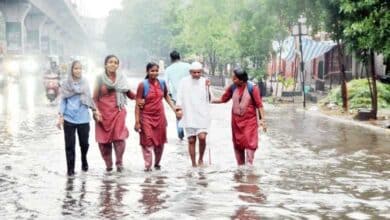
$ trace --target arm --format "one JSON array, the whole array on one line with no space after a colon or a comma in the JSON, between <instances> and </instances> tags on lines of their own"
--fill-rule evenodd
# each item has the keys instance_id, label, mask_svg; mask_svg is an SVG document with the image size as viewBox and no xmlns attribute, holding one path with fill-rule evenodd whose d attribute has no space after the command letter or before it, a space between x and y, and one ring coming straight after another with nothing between
<instances>
[{"instance_id":1,"label":"arm","mask_svg":"<svg viewBox=\"0 0 390 220\"><path fill-rule=\"evenodd\" d=\"M225 90L225 91L221 98L217 99L213 98L212 101L213 104L217 104L224 103L228 102L232 97L231 86L230 86L226 89Z\"/></svg>"},{"instance_id":2,"label":"arm","mask_svg":"<svg viewBox=\"0 0 390 220\"><path fill-rule=\"evenodd\" d=\"M100 78L96 79L95 86L94 86L92 98L95 104L95 110L93 110L93 118L98 122L100 122L102 119L102 117L99 110L98 111L97 105L99 98L99 90L100 90L98 81L99 79Z\"/></svg>"},{"instance_id":3,"label":"arm","mask_svg":"<svg viewBox=\"0 0 390 220\"><path fill-rule=\"evenodd\" d=\"M93 97L91 97L91 93L90 86L88 82L86 82L86 90L85 92L89 99L90 97L92 100L91 106L88 107L92 110L92 111L95 115L96 109L96 105L93 99Z\"/></svg>"},{"instance_id":4,"label":"arm","mask_svg":"<svg viewBox=\"0 0 390 220\"><path fill-rule=\"evenodd\" d=\"M137 103L135 106L135 125L134 127L135 131L140 132L141 132L140 116L140 108Z\"/></svg>"},{"instance_id":5,"label":"arm","mask_svg":"<svg viewBox=\"0 0 390 220\"><path fill-rule=\"evenodd\" d=\"M65 111L66 107L67 100L65 98L61 98L60 104L59 115L62 116L63 116Z\"/></svg>"},{"instance_id":6,"label":"arm","mask_svg":"<svg viewBox=\"0 0 390 220\"><path fill-rule=\"evenodd\" d=\"M176 107L170 97L168 93L167 85L165 83L164 96L164 97L166 101L171 108L174 112L176 111Z\"/></svg>"},{"instance_id":7,"label":"arm","mask_svg":"<svg viewBox=\"0 0 390 220\"><path fill-rule=\"evenodd\" d=\"M261 128L262 126L265 133L267 130L267 126L265 120L265 115L264 108L262 107L260 108L258 108L259 121Z\"/></svg>"},{"instance_id":8,"label":"arm","mask_svg":"<svg viewBox=\"0 0 390 220\"><path fill-rule=\"evenodd\" d=\"M140 103L144 103L143 96L143 85L141 82L138 87L136 97L135 114L135 125L134 127L135 131L140 132L141 132L141 128L140 115L141 110Z\"/></svg>"},{"instance_id":9,"label":"arm","mask_svg":"<svg viewBox=\"0 0 390 220\"><path fill-rule=\"evenodd\" d=\"M62 98L60 103L60 107L58 119L57 124L56 123L57 128L61 130L63 126L64 122L64 116L63 116L65 111L66 105L66 99Z\"/></svg>"},{"instance_id":10,"label":"arm","mask_svg":"<svg viewBox=\"0 0 390 220\"><path fill-rule=\"evenodd\" d=\"M259 120L260 126L264 128L263 129L265 132L267 129L267 127L265 121L265 113L262 102L262 98L261 98L259 90L257 86L254 86L253 93L253 98L255 102L255 107L257 108Z\"/></svg>"}]
</instances>

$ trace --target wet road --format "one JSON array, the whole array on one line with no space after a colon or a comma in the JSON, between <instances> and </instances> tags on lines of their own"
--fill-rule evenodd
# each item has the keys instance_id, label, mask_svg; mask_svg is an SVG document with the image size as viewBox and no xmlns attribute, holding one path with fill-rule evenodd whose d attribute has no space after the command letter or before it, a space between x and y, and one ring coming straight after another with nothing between
<instances>
[{"instance_id":1,"label":"wet road","mask_svg":"<svg viewBox=\"0 0 390 220\"><path fill-rule=\"evenodd\" d=\"M359 127L340 123L290 108L266 107L269 130L267 134L262 134L260 148L256 154L255 168L237 168L233 154L230 130L230 104L213 106L213 121L207 145L212 149L205 154L207 164L211 160L211 165L201 169L191 169L186 146L176 143L173 113L168 113L168 141L162 162L162 170L144 174L142 155L136 134L131 132L124 159L125 172L105 174L104 165L95 142L93 128L91 135L89 157L90 171L86 173L80 172L80 160L76 165L76 177L70 180L66 176L63 133L55 128L57 105L48 103L44 95L42 85L38 78L27 77L16 83L10 83L0 91L0 219L138 219L142 218L157 219L341 219L390 219L390 136ZM128 105L128 126L133 128L134 120L133 111L134 103ZM138 80L132 79L135 87Z\"/></svg>"}]
</instances>

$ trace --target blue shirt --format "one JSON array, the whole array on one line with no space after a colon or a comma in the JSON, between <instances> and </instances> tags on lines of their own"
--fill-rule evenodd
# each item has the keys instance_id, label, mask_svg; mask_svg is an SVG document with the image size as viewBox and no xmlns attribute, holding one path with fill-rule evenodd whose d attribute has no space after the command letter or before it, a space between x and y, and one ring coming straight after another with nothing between
<instances>
[{"instance_id":1,"label":"blue shirt","mask_svg":"<svg viewBox=\"0 0 390 220\"><path fill-rule=\"evenodd\" d=\"M184 62L179 61L170 65L165 71L165 79L168 85L170 94L172 95L172 99L176 101L177 97L177 90L179 86L179 84L181 80L182 79L190 74L189 72L190 66L189 64Z\"/></svg>"},{"instance_id":2,"label":"blue shirt","mask_svg":"<svg viewBox=\"0 0 390 220\"><path fill-rule=\"evenodd\" d=\"M74 95L74 96L66 98L61 99L60 108L60 112L63 116L65 121L67 121L74 124L82 124L89 123L90 121L90 115L89 111L88 106L85 105L81 103L80 95ZM75 86L78 86L78 83L75 83Z\"/></svg>"}]
</instances>

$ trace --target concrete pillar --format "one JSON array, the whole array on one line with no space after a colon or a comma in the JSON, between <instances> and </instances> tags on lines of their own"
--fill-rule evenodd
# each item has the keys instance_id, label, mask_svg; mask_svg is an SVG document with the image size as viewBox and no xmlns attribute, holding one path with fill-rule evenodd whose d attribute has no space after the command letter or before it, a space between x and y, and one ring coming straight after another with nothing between
<instances>
[{"instance_id":1,"label":"concrete pillar","mask_svg":"<svg viewBox=\"0 0 390 220\"><path fill-rule=\"evenodd\" d=\"M7 51L8 53L23 54L24 52L24 48L26 36L26 29L24 25L24 21L27 14L32 7L31 4L26 2L22 0L0 0L0 9L1 9L6 21L6 31Z\"/></svg>"},{"instance_id":2,"label":"concrete pillar","mask_svg":"<svg viewBox=\"0 0 390 220\"><path fill-rule=\"evenodd\" d=\"M6 47L7 42L6 41L6 23L5 18L1 10L0 11L0 57L4 56L6 52L7 48Z\"/></svg>"},{"instance_id":3,"label":"concrete pillar","mask_svg":"<svg viewBox=\"0 0 390 220\"><path fill-rule=\"evenodd\" d=\"M59 33L60 29L54 24L52 25L51 25L49 29L50 43L50 54L57 55L58 55L58 45Z\"/></svg>"},{"instance_id":4,"label":"concrete pillar","mask_svg":"<svg viewBox=\"0 0 390 220\"><path fill-rule=\"evenodd\" d=\"M51 29L53 25L50 20L47 20L42 24L41 29L40 43L41 53L45 55L49 55L50 53L50 29Z\"/></svg>"},{"instance_id":5,"label":"concrete pillar","mask_svg":"<svg viewBox=\"0 0 390 220\"><path fill-rule=\"evenodd\" d=\"M31 53L40 53L41 51L41 46L40 41L42 29L43 24L44 24L47 19L47 17L42 14L31 14L29 13L26 17L25 22L27 38L26 37L26 42L25 46L26 52Z\"/></svg>"}]
</instances>

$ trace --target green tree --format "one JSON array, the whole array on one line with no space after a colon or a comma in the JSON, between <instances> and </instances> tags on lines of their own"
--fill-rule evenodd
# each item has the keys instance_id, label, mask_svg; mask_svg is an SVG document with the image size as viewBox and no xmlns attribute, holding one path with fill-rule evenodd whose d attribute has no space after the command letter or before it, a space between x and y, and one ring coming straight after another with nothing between
<instances>
[{"instance_id":1,"label":"green tree","mask_svg":"<svg viewBox=\"0 0 390 220\"><path fill-rule=\"evenodd\" d=\"M340 0L340 8L345 17L343 20L344 28L345 26L344 33L346 42L352 50L358 51L363 61L370 65L371 81L369 84L371 93L372 107L371 113L373 118L377 117L378 104L376 99L378 99L376 81L377 78L375 70L375 62L374 53L382 53L387 60L390 55L390 42L388 37L390 36L390 19L389 2L385 0Z\"/></svg>"},{"instance_id":2,"label":"green tree","mask_svg":"<svg viewBox=\"0 0 390 220\"><path fill-rule=\"evenodd\" d=\"M190 3L185 9L181 11L180 17L182 30L173 40L174 44L170 45L184 51L190 56L203 58L210 66L210 71L213 75L217 72L219 64L224 64L230 61L234 57L237 50L237 45L233 37L233 28L231 16L232 8L237 4L232 0L228 0L223 2L216 0L198 0ZM222 72L221 67L220 70Z\"/></svg>"},{"instance_id":3,"label":"green tree","mask_svg":"<svg viewBox=\"0 0 390 220\"><path fill-rule=\"evenodd\" d=\"M132 61L133 64L137 66L143 66L145 62L153 60L155 61L167 57L172 37L177 28L172 28L177 21L173 18L171 16L173 0L162 1L156 0L145 1L141 0L124 0L122 3L123 9L112 12L108 18L105 34L105 38L106 44L109 50L118 53L123 56Z\"/></svg>"},{"instance_id":4,"label":"green tree","mask_svg":"<svg viewBox=\"0 0 390 220\"><path fill-rule=\"evenodd\" d=\"M345 27L343 22L345 18L345 16L340 9L340 0L319 0L320 5L323 10L324 14L323 19L324 24L324 28L330 35L333 40L337 43L338 55L338 61L340 70L341 88L342 106L345 112L349 111L348 110L348 94L345 69L345 64L344 31Z\"/></svg>"}]
</instances>

